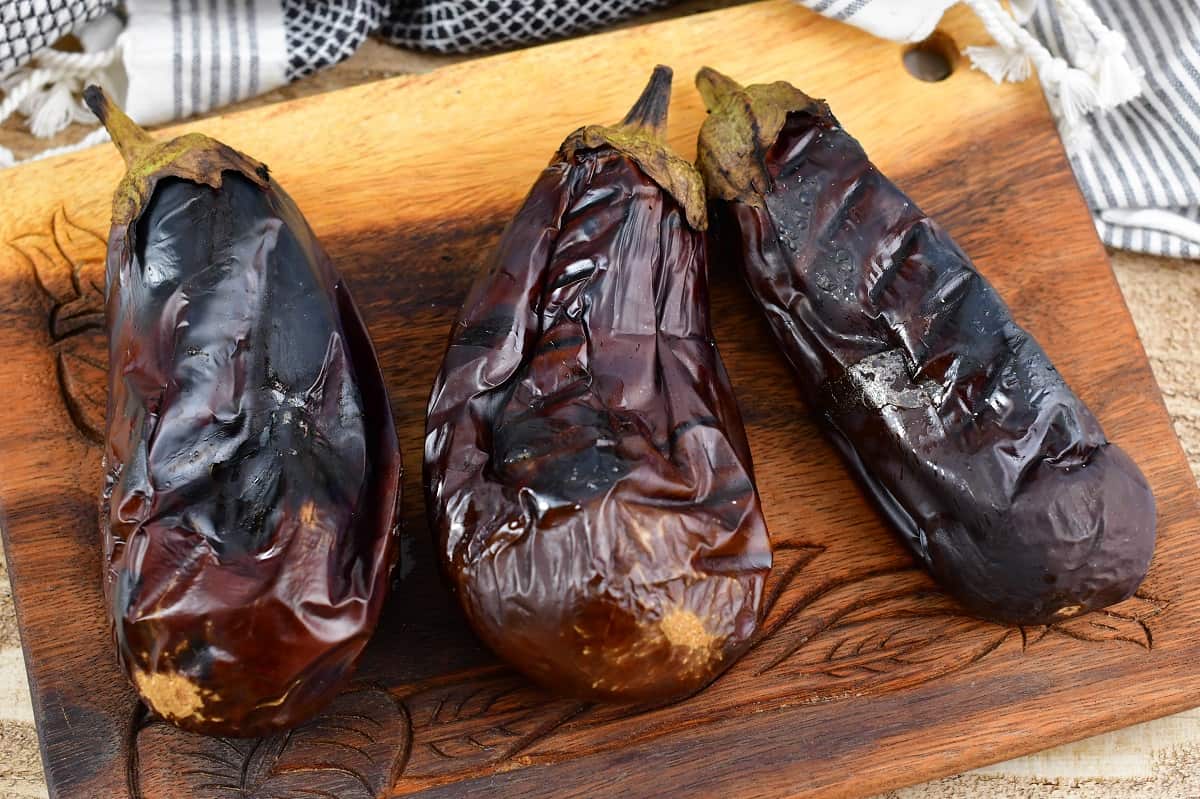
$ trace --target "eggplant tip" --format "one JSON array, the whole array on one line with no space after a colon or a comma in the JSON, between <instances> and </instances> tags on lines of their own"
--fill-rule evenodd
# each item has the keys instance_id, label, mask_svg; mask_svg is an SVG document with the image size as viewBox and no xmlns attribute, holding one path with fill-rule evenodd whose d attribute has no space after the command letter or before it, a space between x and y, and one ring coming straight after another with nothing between
<instances>
[{"instance_id":1,"label":"eggplant tip","mask_svg":"<svg viewBox=\"0 0 1200 799\"><path fill-rule=\"evenodd\" d=\"M708 66L703 66L697 73L695 77L695 84L703 99L707 109L711 112L724 101L743 90L742 86L726 75Z\"/></svg>"},{"instance_id":2,"label":"eggplant tip","mask_svg":"<svg viewBox=\"0 0 1200 799\"><path fill-rule=\"evenodd\" d=\"M110 104L106 94L98 85L92 84L84 89L83 96L84 102L102 124L107 124L107 117Z\"/></svg>"},{"instance_id":3,"label":"eggplant tip","mask_svg":"<svg viewBox=\"0 0 1200 799\"><path fill-rule=\"evenodd\" d=\"M131 166L140 153L154 144L154 140L116 105L98 85L93 84L86 87L83 93L84 100L87 106L108 131L114 143L127 163Z\"/></svg>"},{"instance_id":4,"label":"eggplant tip","mask_svg":"<svg viewBox=\"0 0 1200 799\"><path fill-rule=\"evenodd\" d=\"M657 64L644 90L621 123L625 127L647 130L655 136L660 138L665 132L669 107L673 74L673 70L668 66Z\"/></svg>"}]
</instances>

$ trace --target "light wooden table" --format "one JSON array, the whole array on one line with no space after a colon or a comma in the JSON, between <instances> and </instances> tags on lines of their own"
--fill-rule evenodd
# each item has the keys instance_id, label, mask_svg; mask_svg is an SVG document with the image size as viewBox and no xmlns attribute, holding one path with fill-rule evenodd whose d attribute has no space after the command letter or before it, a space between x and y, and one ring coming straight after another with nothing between
<instances>
[{"instance_id":1,"label":"light wooden table","mask_svg":"<svg viewBox=\"0 0 1200 799\"><path fill-rule=\"evenodd\" d=\"M1027 799L1200 799L1200 709L1057 748L962 775L892 792L885 799ZM1200 317L1200 264L1113 252L1113 265L1195 475L1200 479ZM7 575L0 558L0 799L46 796L32 712ZM428 71L464 58L416 54L369 40L355 56L338 66L224 111L271 103L409 73ZM88 130L78 124L51 141L35 140L13 120L0 127L0 143L20 157L78 139ZM734 5L745 0L690 0L641 18L636 23Z\"/></svg>"}]
</instances>

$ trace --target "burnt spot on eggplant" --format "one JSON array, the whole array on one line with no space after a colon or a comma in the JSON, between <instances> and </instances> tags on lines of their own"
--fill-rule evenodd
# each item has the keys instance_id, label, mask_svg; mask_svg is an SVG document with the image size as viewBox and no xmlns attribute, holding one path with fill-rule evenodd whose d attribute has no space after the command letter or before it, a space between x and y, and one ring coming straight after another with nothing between
<instances>
[{"instance_id":1,"label":"burnt spot on eggplant","mask_svg":"<svg viewBox=\"0 0 1200 799\"><path fill-rule=\"evenodd\" d=\"M713 248L737 265L792 366L807 401L864 489L933 576L975 614L1007 623L1042 624L1106 606L1131 596L1146 573L1155 547L1155 501L1142 474L1121 449L1107 440L1097 419L1070 389L1037 342L1014 321L1008 307L944 230L878 171L825 105L783 82L744 87L706 67L696 79L710 113L699 135L698 154L711 202L712 224L722 242Z\"/></svg>"},{"instance_id":2,"label":"burnt spot on eggplant","mask_svg":"<svg viewBox=\"0 0 1200 799\"><path fill-rule=\"evenodd\" d=\"M771 555L741 418L710 331L704 241L704 199L699 174L663 144L671 71L660 66L630 114L619 126L586 126L568 137L501 238L492 266L475 284L455 325L429 404L425 457L427 508L445 572L474 630L491 648L529 676L555 689L596 700L673 700L703 687L744 652L758 626Z\"/></svg>"},{"instance_id":3,"label":"burnt spot on eggplant","mask_svg":"<svg viewBox=\"0 0 1200 799\"><path fill-rule=\"evenodd\" d=\"M86 97L125 157L128 170L115 195L107 263L107 312L110 349L109 400L101 515L105 557L105 590L119 660L141 697L154 712L179 726L206 733L250 736L296 725L317 712L348 678L379 617L395 557L400 458L392 416L372 344L348 290L298 210L262 165L197 133L162 143L152 140L93 86Z\"/></svg>"},{"instance_id":4,"label":"burnt spot on eggplant","mask_svg":"<svg viewBox=\"0 0 1200 799\"><path fill-rule=\"evenodd\" d=\"M457 343L462 346L475 346L486 347L499 345L512 332L514 320L512 316L498 315L478 322L458 332Z\"/></svg>"}]
</instances>

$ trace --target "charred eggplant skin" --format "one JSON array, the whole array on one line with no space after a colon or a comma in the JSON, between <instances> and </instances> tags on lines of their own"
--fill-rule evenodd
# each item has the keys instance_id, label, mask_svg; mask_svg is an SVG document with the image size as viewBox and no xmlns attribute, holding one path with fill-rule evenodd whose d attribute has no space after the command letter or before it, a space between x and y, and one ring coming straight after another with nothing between
<instances>
[{"instance_id":1,"label":"charred eggplant skin","mask_svg":"<svg viewBox=\"0 0 1200 799\"><path fill-rule=\"evenodd\" d=\"M425 451L427 508L444 570L474 630L493 650L534 679L560 691L602 701L668 701L702 688L745 649L760 620L763 583L772 559L740 415L710 330L703 237L703 190L691 165L668 152L662 142L671 72L660 67L626 121L616 127L586 127L571 135L539 179L502 237L491 268L478 279L450 333L449 345L430 400Z\"/></svg>"},{"instance_id":2,"label":"charred eggplant skin","mask_svg":"<svg viewBox=\"0 0 1200 799\"><path fill-rule=\"evenodd\" d=\"M353 299L296 206L259 163L197 133L166 143L153 142L93 87L86 97L126 157L129 171L115 194L106 270L107 321L110 345L109 397L101 514L105 593L120 663L149 709L179 726L204 733L250 737L293 726L317 712L348 678L378 619L397 549L395 520L401 462L392 416L374 350Z\"/></svg>"},{"instance_id":3,"label":"charred eggplant skin","mask_svg":"<svg viewBox=\"0 0 1200 799\"><path fill-rule=\"evenodd\" d=\"M736 264L798 378L804 397L862 486L934 578L976 615L1011 624L1045 624L1112 604L1132 595L1147 572L1155 544L1155 500L1140 470L1119 447L1108 442L1096 418L1065 382L1036 341L1016 323L1004 302L947 234L871 164L858 142L843 130L826 105L783 83L745 87L706 67L696 78L710 112L699 136L699 165L708 186L715 252Z\"/></svg>"}]
</instances>

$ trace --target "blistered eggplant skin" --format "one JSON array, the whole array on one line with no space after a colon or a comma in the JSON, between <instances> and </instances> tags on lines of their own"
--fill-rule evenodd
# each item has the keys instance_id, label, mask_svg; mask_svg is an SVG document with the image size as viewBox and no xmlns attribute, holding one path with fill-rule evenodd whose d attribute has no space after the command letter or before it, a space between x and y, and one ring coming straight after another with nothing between
<instances>
[{"instance_id":1,"label":"blistered eggplant skin","mask_svg":"<svg viewBox=\"0 0 1200 799\"><path fill-rule=\"evenodd\" d=\"M1037 342L1015 322L1008 307L947 234L871 164L860 145L843 130L826 105L783 83L742 88L718 73L705 69L696 80L711 110L699 139L700 164L708 185L720 253L737 265L788 359L810 407L866 491L935 579L977 616L1017 624L1044 624L1116 603L1132 594L1146 573L1155 548L1155 500L1142 473L1119 447L1108 442L1098 421L1066 384Z\"/></svg>"},{"instance_id":2,"label":"blistered eggplant skin","mask_svg":"<svg viewBox=\"0 0 1200 799\"><path fill-rule=\"evenodd\" d=\"M541 176L504 234L490 270L477 281L451 331L449 346L430 401L425 452L427 507L446 574L473 628L493 650L532 678L554 689L594 700L667 701L702 688L744 651L760 620L763 583L772 559L741 419L709 325L701 185L686 161L654 161L669 96L669 72L659 68L641 102L655 106L644 126L636 124L638 108L618 128L586 128L573 135Z\"/></svg>"},{"instance_id":3,"label":"blistered eggplant skin","mask_svg":"<svg viewBox=\"0 0 1200 799\"><path fill-rule=\"evenodd\" d=\"M393 421L374 349L348 290L295 205L260 165L203 136L159 145L147 139L131 145L119 111L96 93L90 98L130 161L130 172L117 194L107 260L107 316L110 346L109 399L101 516L105 564L104 585L119 661L150 710L183 728L206 733L251 737L294 726L317 712L347 680L379 617L395 555L400 458Z\"/></svg>"}]
</instances>

